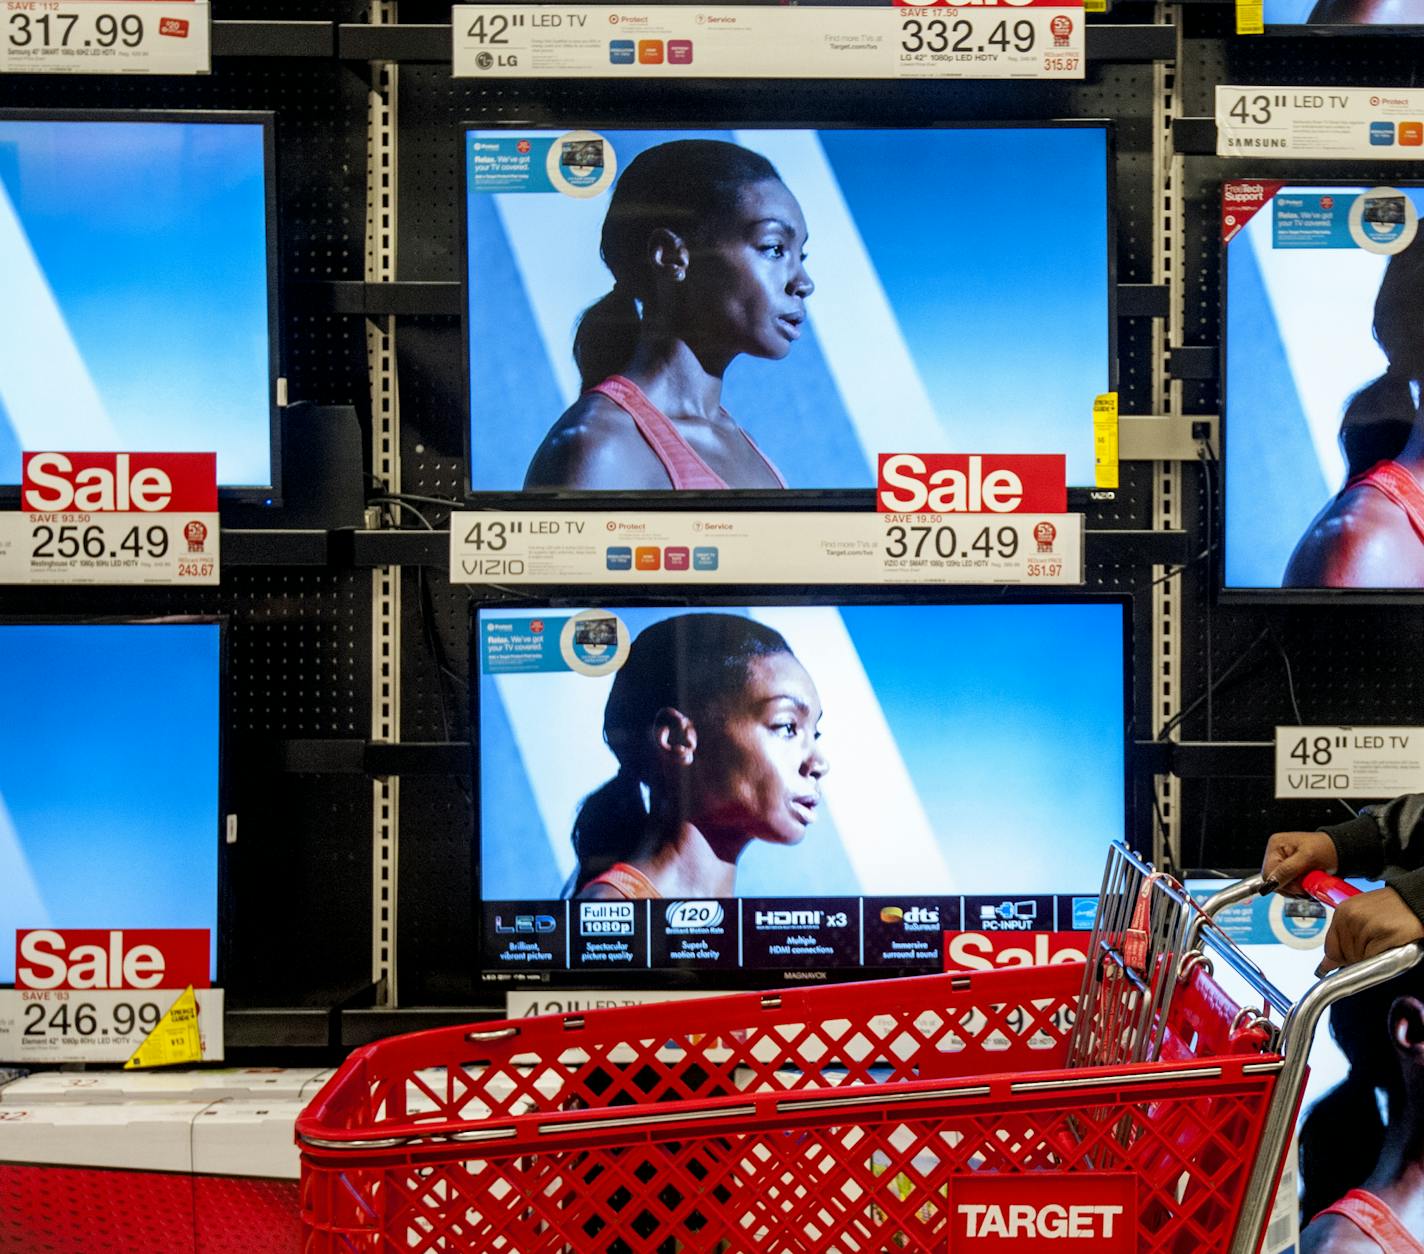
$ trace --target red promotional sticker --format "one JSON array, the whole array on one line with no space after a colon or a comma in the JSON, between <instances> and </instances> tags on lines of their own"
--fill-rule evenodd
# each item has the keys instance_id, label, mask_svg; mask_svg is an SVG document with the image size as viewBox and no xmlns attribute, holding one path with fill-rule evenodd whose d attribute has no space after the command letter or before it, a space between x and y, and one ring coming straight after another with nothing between
<instances>
[{"instance_id":1,"label":"red promotional sticker","mask_svg":"<svg viewBox=\"0 0 1424 1254\"><path fill-rule=\"evenodd\" d=\"M1033 966L1086 961L1087 931L945 931L943 935L944 970L989 970L1002 967Z\"/></svg>"},{"instance_id":2,"label":"red promotional sticker","mask_svg":"<svg viewBox=\"0 0 1424 1254\"><path fill-rule=\"evenodd\" d=\"M1018 1175L987 1173L952 1176L949 1188L951 1230L947 1254L1130 1254L1137 1250L1135 1180L1131 1175L1100 1173L1062 1174L1035 1173Z\"/></svg>"},{"instance_id":3,"label":"red promotional sticker","mask_svg":"<svg viewBox=\"0 0 1424 1254\"><path fill-rule=\"evenodd\" d=\"M162 36L181 38L187 38L189 33L189 21L185 19L170 18L160 18L158 33Z\"/></svg>"},{"instance_id":4,"label":"red promotional sticker","mask_svg":"<svg viewBox=\"0 0 1424 1254\"><path fill-rule=\"evenodd\" d=\"M1257 180L1224 183L1222 193L1222 243L1229 242L1276 194L1286 183L1278 180Z\"/></svg>"},{"instance_id":5,"label":"red promotional sticker","mask_svg":"<svg viewBox=\"0 0 1424 1254\"><path fill-rule=\"evenodd\" d=\"M216 460L215 453L170 453L28 452L23 454L22 509L33 512L187 512L212 513L217 511Z\"/></svg>"},{"instance_id":6,"label":"red promotional sticker","mask_svg":"<svg viewBox=\"0 0 1424 1254\"><path fill-rule=\"evenodd\" d=\"M210 945L208 929L28 929L16 931L16 988L33 990L158 989L210 986Z\"/></svg>"},{"instance_id":7,"label":"red promotional sticker","mask_svg":"<svg viewBox=\"0 0 1424 1254\"><path fill-rule=\"evenodd\" d=\"M1027 512L1062 513L1066 511L1066 457L1061 454L1037 454L881 453L878 459L877 511L895 513L1004 513Z\"/></svg>"}]
</instances>

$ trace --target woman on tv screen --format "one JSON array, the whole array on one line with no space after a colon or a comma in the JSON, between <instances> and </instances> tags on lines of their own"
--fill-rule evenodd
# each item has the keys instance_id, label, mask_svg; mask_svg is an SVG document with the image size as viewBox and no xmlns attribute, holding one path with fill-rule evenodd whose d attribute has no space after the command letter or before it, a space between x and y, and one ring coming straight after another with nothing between
<instances>
[{"instance_id":1,"label":"woman on tv screen","mask_svg":"<svg viewBox=\"0 0 1424 1254\"><path fill-rule=\"evenodd\" d=\"M813 681L779 632L751 619L725 613L691 613L656 622L639 633L614 680L604 711L603 737L619 762L617 774L583 801L571 834L578 863L568 889L579 898L604 900L734 896L738 857L753 840L798 845L821 804L821 780L830 768L819 744L820 699Z\"/></svg>"},{"instance_id":2,"label":"woman on tv screen","mask_svg":"<svg viewBox=\"0 0 1424 1254\"><path fill-rule=\"evenodd\" d=\"M1374 305L1373 334L1388 362L1384 373L1357 392L1346 406L1339 437L1349 470L1345 486L1314 518L1289 559L1283 583L1285 587L1402 588L1424 587L1424 425L1420 420L1420 389L1424 376L1424 324L1418 312L1424 307L1424 237L1423 233L1389 261Z\"/></svg>"},{"instance_id":3,"label":"woman on tv screen","mask_svg":"<svg viewBox=\"0 0 1424 1254\"><path fill-rule=\"evenodd\" d=\"M525 487L586 490L784 488L783 477L721 404L724 373L739 354L780 361L803 332L806 300L815 288L804 267L807 230L800 205L766 157L726 141L688 139L663 143L641 153L626 167L613 190L601 235L601 256L614 278L613 288L580 316L573 348L584 392L545 435L526 472Z\"/></svg>"},{"instance_id":4,"label":"woman on tv screen","mask_svg":"<svg viewBox=\"0 0 1424 1254\"><path fill-rule=\"evenodd\" d=\"M1424 20L1418 0L1317 0L1307 20L1313 24L1342 25L1420 25Z\"/></svg>"}]
</instances>

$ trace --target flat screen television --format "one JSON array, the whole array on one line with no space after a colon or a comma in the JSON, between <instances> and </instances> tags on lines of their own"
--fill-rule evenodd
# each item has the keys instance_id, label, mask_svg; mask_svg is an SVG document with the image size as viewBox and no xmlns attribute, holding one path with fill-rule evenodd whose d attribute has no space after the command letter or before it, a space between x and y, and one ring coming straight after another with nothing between
<instances>
[{"instance_id":1,"label":"flat screen television","mask_svg":"<svg viewBox=\"0 0 1424 1254\"><path fill-rule=\"evenodd\" d=\"M1424 473L1410 442L1417 437L1424 343L1417 328L1424 287L1424 239L1418 230L1424 186L1252 181L1228 183L1224 190L1224 588L1228 594L1368 599L1424 589L1424 542L1410 514L1424 499L1414 475Z\"/></svg>"},{"instance_id":2,"label":"flat screen television","mask_svg":"<svg viewBox=\"0 0 1424 1254\"><path fill-rule=\"evenodd\" d=\"M1067 931L1091 926L1109 841L1129 836L1127 785L1129 619L1125 599L1084 596L971 598L847 590L823 595L762 590L753 595L682 593L667 601L524 602L476 605L472 618L478 964L483 979L594 984L685 981L713 987L935 971L943 968L945 933Z\"/></svg>"},{"instance_id":3,"label":"flat screen television","mask_svg":"<svg viewBox=\"0 0 1424 1254\"><path fill-rule=\"evenodd\" d=\"M13 715L0 728L0 984L15 978L15 930L21 928L207 928L212 936L212 977L220 978L221 730L222 623L215 621L126 622L0 621L0 684Z\"/></svg>"},{"instance_id":4,"label":"flat screen television","mask_svg":"<svg viewBox=\"0 0 1424 1254\"><path fill-rule=\"evenodd\" d=\"M1283 33L1370 33L1383 34L1416 32L1424 27L1424 17L1417 0L1263 0L1263 19L1266 29Z\"/></svg>"},{"instance_id":5,"label":"flat screen television","mask_svg":"<svg viewBox=\"0 0 1424 1254\"><path fill-rule=\"evenodd\" d=\"M868 501L881 451L1063 452L1070 486L1094 484L1092 401L1115 380L1111 131L1104 121L878 129L864 127L600 130L518 126L465 128L466 296L470 488L476 493L668 490L728 486L776 500L780 490L861 491ZM586 388L627 371L648 387L656 412L650 420L607 395L580 400ZM608 295L601 312L583 320L582 371L572 349L581 318ZM721 376L720 400L701 386ZM639 362L624 360L636 341Z\"/></svg>"},{"instance_id":6,"label":"flat screen television","mask_svg":"<svg viewBox=\"0 0 1424 1254\"><path fill-rule=\"evenodd\" d=\"M266 503L279 493L278 423L279 355L273 115L266 113L40 111L0 109L0 386L0 485L19 484L22 450L216 452L218 481L226 498Z\"/></svg>"}]
</instances>

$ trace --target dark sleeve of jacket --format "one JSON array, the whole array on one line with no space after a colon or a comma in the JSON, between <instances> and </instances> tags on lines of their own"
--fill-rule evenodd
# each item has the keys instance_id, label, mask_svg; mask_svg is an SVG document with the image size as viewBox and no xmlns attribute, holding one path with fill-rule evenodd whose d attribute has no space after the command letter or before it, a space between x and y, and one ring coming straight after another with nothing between
<instances>
[{"instance_id":1,"label":"dark sleeve of jacket","mask_svg":"<svg viewBox=\"0 0 1424 1254\"><path fill-rule=\"evenodd\" d=\"M1339 858L1339 874L1343 877L1360 876L1385 880L1424 922L1424 794L1407 794L1382 805L1363 808L1356 819L1319 829L1332 838Z\"/></svg>"}]
</instances>

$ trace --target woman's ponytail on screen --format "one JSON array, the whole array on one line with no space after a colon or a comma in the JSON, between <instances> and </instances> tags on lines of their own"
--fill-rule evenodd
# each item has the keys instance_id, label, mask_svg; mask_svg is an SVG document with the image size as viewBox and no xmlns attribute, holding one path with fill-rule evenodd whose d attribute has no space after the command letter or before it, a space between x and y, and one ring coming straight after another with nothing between
<instances>
[{"instance_id":1,"label":"woman's ponytail on screen","mask_svg":"<svg viewBox=\"0 0 1424 1254\"><path fill-rule=\"evenodd\" d=\"M1385 372L1350 398L1343 417L1339 437L1351 478L1363 473L1379 462L1399 455L1413 431L1418 415L1414 385L1424 377L1424 292L1424 231L1405 249L1390 259L1374 306L1373 335L1389 362Z\"/></svg>"},{"instance_id":2,"label":"woman's ponytail on screen","mask_svg":"<svg viewBox=\"0 0 1424 1254\"><path fill-rule=\"evenodd\" d=\"M583 312L578 321L573 346L573 355L580 374L581 386L585 391L627 367L636 349L641 326L641 319L637 299L619 283L608 293Z\"/></svg>"},{"instance_id":3,"label":"woman's ponytail on screen","mask_svg":"<svg viewBox=\"0 0 1424 1254\"><path fill-rule=\"evenodd\" d=\"M780 181L775 167L762 155L724 140L682 139L655 145L637 154L616 179L601 232L600 255L615 280L612 290L585 310L577 324L572 352L585 390L628 368L656 287L651 245L655 232L664 231L690 248L706 237L710 224L734 211L742 187L766 181Z\"/></svg>"}]
</instances>

